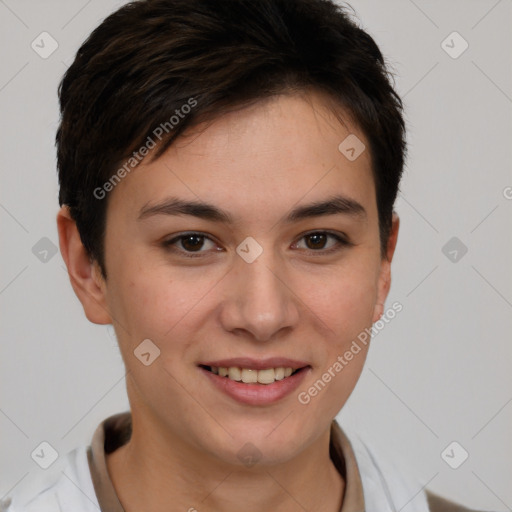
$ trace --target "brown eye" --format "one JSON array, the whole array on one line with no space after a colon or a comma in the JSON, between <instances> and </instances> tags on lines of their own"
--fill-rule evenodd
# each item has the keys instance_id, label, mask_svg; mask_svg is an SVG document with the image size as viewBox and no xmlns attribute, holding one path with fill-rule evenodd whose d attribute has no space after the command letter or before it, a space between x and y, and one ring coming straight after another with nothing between
<instances>
[{"instance_id":1,"label":"brown eye","mask_svg":"<svg viewBox=\"0 0 512 512\"><path fill-rule=\"evenodd\" d=\"M187 235L180 238L182 247L188 251L197 251L201 249L204 244L204 236L193 234L195 235Z\"/></svg>"},{"instance_id":2,"label":"brown eye","mask_svg":"<svg viewBox=\"0 0 512 512\"><path fill-rule=\"evenodd\" d=\"M298 248L312 251L310 252L327 253L334 252L342 249L343 247L353 245L342 236L328 232L321 232L319 231L303 235L299 242L294 245ZM304 242L303 246L301 247L303 240Z\"/></svg>"},{"instance_id":3,"label":"brown eye","mask_svg":"<svg viewBox=\"0 0 512 512\"><path fill-rule=\"evenodd\" d=\"M307 235L304 238L309 241L305 244L307 245L309 249L323 249L325 244L327 240L327 238L326 234L322 233L313 233L315 234Z\"/></svg>"},{"instance_id":4,"label":"brown eye","mask_svg":"<svg viewBox=\"0 0 512 512\"><path fill-rule=\"evenodd\" d=\"M163 247L167 250L186 257L194 257L205 256L213 251L223 250L217 246L214 241L207 236L200 233L186 233L175 237L173 239L163 242Z\"/></svg>"}]
</instances>

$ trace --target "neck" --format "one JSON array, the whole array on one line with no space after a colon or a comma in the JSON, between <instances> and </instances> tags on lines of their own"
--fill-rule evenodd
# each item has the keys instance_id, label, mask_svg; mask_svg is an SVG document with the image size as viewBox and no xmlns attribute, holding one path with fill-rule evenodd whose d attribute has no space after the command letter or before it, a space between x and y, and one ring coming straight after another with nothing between
<instances>
[{"instance_id":1,"label":"neck","mask_svg":"<svg viewBox=\"0 0 512 512\"><path fill-rule=\"evenodd\" d=\"M168 512L170 503L173 510L208 512L222 510L226 512L238 512L242 506L245 512L260 512L264 510L283 512L310 510L321 512L340 512L344 487L344 482L331 460L329 454L330 429L293 459L278 465L232 466L196 450L168 432L160 433L141 417L132 413L132 437L128 443L106 457L107 467L118 496L126 512L149 510L156 512Z\"/></svg>"}]
</instances>

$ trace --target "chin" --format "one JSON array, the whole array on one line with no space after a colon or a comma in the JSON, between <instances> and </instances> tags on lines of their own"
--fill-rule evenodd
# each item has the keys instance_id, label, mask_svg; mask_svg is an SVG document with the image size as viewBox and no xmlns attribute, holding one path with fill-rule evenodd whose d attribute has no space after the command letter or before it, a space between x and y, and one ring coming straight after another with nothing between
<instances>
[{"instance_id":1,"label":"chin","mask_svg":"<svg viewBox=\"0 0 512 512\"><path fill-rule=\"evenodd\" d=\"M212 447L211 441L206 449L227 464L251 467L255 465L275 465L284 463L294 458L301 452L304 441L315 435L305 432L303 426L284 420L281 415L278 419L266 420L258 424L257 420L251 421L246 418L235 426L232 422L227 430L229 434L221 428L220 438ZM213 440L215 436L210 436L209 441Z\"/></svg>"}]
</instances>

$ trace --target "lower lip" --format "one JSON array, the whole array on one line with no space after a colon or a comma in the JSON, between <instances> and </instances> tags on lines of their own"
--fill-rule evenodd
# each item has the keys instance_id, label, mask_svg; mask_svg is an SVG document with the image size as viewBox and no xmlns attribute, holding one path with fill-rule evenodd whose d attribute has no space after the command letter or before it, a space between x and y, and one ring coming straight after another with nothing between
<instances>
[{"instance_id":1,"label":"lower lip","mask_svg":"<svg viewBox=\"0 0 512 512\"><path fill-rule=\"evenodd\" d=\"M227 395L241 403L251 405L266 405L274 403L282 399L297 389L311 369L310 367L303 368L294 374L279 381L269 384L247 384L233 380L227 377L222 377L207 370L204 368L198 367L210 380L215 386Z\"/></svg>"}]
</instances>

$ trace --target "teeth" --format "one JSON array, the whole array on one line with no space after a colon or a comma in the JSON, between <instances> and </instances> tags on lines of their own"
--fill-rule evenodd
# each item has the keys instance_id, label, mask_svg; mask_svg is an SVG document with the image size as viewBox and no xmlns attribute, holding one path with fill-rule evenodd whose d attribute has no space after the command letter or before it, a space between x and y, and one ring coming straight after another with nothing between
<instances>
[{"instance_id":1,"label":"teeth","mask_svg":"<svg viewBox=\"0 0 512 512\"><path fill-rule=\"evenodd\" d=\"M290 376L293 373L294 369L290 367L282 367L259 370L249 369L234 367L210 367L212 372L222 377L227 377L232 380L240 382L249 383L271 384L276 381L278 381Z\"/></svg>"},{"instance_id":2,"label":"teeth","mask_svg":"<svg viewBox=\"0 0 512 512\"><path fill-rule=\"evenodd\" d=\"M258 382L258 370L244 369L242 369L241 372L242 381L245 383L254 383Z\"/></svg>"},{"instance_id":3,"label":"teeth","mask_svg":"<svg viewBox=\"0 0 512 512\"><path fill-rule=\"evenodd\" d=\"M264 370L259 370L257 373L257 381L261 384L269 384L274 382L275 380L275 370L273 369L268 369Z\"/></svg>"},{"instance_id":4,"label":"teeth","mask_svg":"<svg viewBox=\"0 0 512 512\"><path fill-rule=\"evenodd\" d=\"M285 369L281 367L280 368L276 368L274 371L276 380L282 380L285 376Z\"/></svg>"},{"instance_id":5,"label":"teeth","mask_svg":"<svg viewBox=\"0 0 512 512\"><path fill-rule=\"evenodd\" d=\"M228 375L231 380L240 381L242 380L242 374L241 370L237 367L230 367L228 370Z\"/></svg>"}]
</instances>

